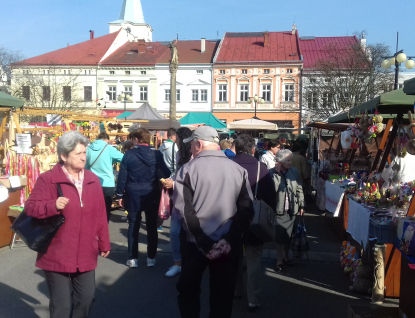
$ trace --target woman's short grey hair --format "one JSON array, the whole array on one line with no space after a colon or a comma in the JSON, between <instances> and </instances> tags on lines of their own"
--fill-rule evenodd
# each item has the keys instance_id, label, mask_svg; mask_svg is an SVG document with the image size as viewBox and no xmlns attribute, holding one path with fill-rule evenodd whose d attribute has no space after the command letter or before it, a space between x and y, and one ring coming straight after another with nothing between
<instances>
[{"instance_id":1,"label":"woman's short grey hair","mask_svg":"<svg viewBox=\"0 0 415 318\"><path fill-rule=\"evenodd\" d=\"M57 152L59 160L62 163L61 155L68 156L70 152L74 150L77 145L80 144L84 145L86 148L89 144L89 140L84 135L79 132L75 131L68 131L70 132L65 132L59 139L57 145Z\"/></svg>"},{"instance_id":2,"label":"woman's short grey hair","mask_svg":"<svg viewBox=\"0 0 415 318\"><path fill-rule=\"evenodd\" d=\"M283 162L292 157L292 152L290 150L286 149L282 150L280 150L276 153L275 158L277 162Z\"/></svg>"}]
</instances>

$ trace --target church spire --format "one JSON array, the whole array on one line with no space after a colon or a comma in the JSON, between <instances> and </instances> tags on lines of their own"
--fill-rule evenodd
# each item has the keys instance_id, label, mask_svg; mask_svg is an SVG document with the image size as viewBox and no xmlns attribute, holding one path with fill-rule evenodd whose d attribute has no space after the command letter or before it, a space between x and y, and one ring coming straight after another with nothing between
<instances>
[{"instance_id":1,"label":"church spire","mask_svg":"<svg viewBox=\"0 0 415 318\"><path fill-rule=\"evenodd\" d=\"M120 14L119 19L125 22L138 23L145 23L143 12L140 0L123 0L123 3Z\"/></svg>"},{"instance_id":2,"label":"church spire","mask_svg":"<svg viewBox=\"0 0 415 318\"><path fill-rule=\"evenodd\" d=\"M135 41L139 39L143 39L147 42L152 42L152 29L150 25L145 22L142 8L140 0L123 0L123 2L120 14L119 19L115 21L109 23L110 33L116 32L121 28L127 31L130 41Z\"/></svg>"}]
</instances>

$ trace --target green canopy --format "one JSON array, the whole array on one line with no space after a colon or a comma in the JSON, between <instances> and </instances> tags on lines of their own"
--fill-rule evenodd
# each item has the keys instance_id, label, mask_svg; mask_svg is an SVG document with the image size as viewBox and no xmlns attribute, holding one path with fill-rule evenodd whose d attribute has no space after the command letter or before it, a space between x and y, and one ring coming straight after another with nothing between
<instances>
[{"instance_id":1,"label":"green canopy","mask_svg":"<svg viewBox=\"0 0 415 318\"><path fill-rule=\"evenodd\" d=\"M22 99L17 98L5 93L0 91L0 106L5 107L22 107L24 104L24 100Z\"/></svg>"},{"instance_id":2,"label":"green canopy","mask_svg":"<svg viewBox=\"0 0 415 318\"><path fill-rule=\"evenodd\" d=\"M377 97L362 104L352 108L348 111L335 116L329 117L328 122L331 123L344 122L348 122L349 118L353 118L365 112L374 113L377 109L380 114L406 114L409 110L413 110L415 102L415 95L406 95L403 91L403 89L399 89L390 92L384 93Z\"/></svg>"},{"instance_id":3,"label":"green canopy","mask_svg":"<svg viewBox=\"0 0 415 318\"><path fill-rule=\"evenodd\" d=\"M196 112L191 112L179 120L181 124L181 125L202 124L208 125L216 129L226 129L226 124L221 121L211 113L206 112L194 113Z\"/></svg>"},{"instance_id":4,"label":"green canopy","mask_svg":"<svg viewBox=\"0 0 415 318\"><path fill-rule=\"evenodd\" d=\"M126 111L120 114L121 115L116 116L116 119L122 119L132 114L134 112Z\"/></svg>"}]
</instances>

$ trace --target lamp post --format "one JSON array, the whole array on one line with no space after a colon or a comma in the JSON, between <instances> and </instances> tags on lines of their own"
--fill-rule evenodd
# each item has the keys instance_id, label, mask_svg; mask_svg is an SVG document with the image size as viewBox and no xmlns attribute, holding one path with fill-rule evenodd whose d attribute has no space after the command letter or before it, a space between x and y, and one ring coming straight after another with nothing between
<instances>
[{"instance_id":1,"label":"lamp post","mask_svg":"<svg viewBox=\"0 0 415 318\"><path fill-rule=\"evenodd\" d=\"M117 100L120 101L124 101L124 113L126 110L126 102L129 101L133 101L132 96L131 98L132 94L131 93L127 91L123 91L118 97Z\"/></svg>"},{"instance_id":2,"label":"lamp post","mask_svg":"<svg viewBox=\"0 0 415 318\"><path fill-rule=\"evenodd\" d=\"M396 53L395 53L391 56L387 56L383 57L384 59L381 64L382 68L387 69L389 69L391 65L395 65L395 71L394 89L395 91L398 87L398 83L399 71L400 64L405 62L405 67L408 69L412 69L415 65L413 58L415 58L415 56L408 56L401 50L398 51L398 45L399 33L397 33L397 40Z\"/></svg>"},{"instance_id":3,"label":"lamp post","mask_svg":"<svg viewBox=\"0 0 415 318\"><path fill-rule=\"evenodd\" d=\"M265 102L264 99L261 98L257 96L257 95L256 93L254 97L249 97L249 99L247 101L248 104L252 104L253 101L255 104L255 116L252 118L256 119L260 119L257 117L256 116L257 104L260 103L258 104L263 104Z\"/></svg>"}]
</instances>

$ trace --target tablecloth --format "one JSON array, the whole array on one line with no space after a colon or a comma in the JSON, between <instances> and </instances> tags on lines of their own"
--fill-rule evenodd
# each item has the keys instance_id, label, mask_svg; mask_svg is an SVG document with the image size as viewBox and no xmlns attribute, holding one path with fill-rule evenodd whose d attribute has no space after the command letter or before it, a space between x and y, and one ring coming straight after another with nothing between
<instances>
[{"instance_id":1,"label":"tablecloth","mask_svg":"<svg viewBox=\"0 0 415 318\"><path fill-rule=\"evenodd\" d=\"M343 199L344 195L345 189L328 181L327 180L325 184L326 204L326 210L334 214L333 217L338 217Z\"/></svg>"},{"instance_id":2,"label":"tablecloth","mask_svg":"<svg viewBox=\"0 0 415 318\"><path fill-rule=\"evenodd\" d=\"M349 204L348 221L347 232L350 233L353 238L360 244L363 242L363 246L365 246L368 240L369 236L370 211L362 205L350 199Z\"/></svg>"}]
</instances>

